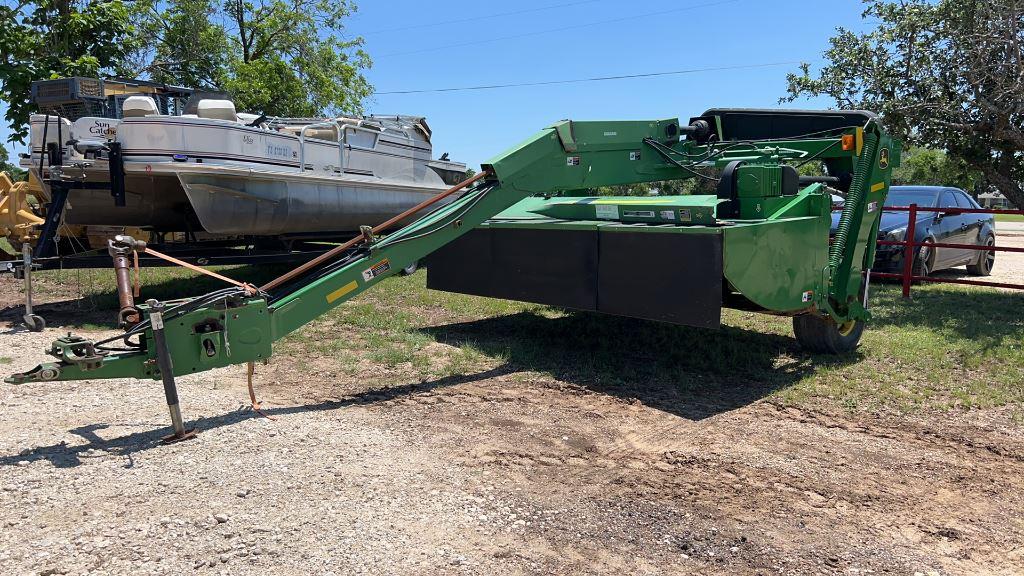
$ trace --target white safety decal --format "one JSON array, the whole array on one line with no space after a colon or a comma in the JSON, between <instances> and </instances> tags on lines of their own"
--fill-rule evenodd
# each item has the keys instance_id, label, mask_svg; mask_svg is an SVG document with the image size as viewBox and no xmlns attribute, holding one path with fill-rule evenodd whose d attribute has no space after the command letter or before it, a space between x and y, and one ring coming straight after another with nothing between
<instances>
[{"instance_id":1,"label":"white safety decal","mask_svg":"<svg viewBox=\"0 0 1024 576\"><path fill-rule=\"evenodd\" d=\"M390 260L385 258L362 272L362 277L366 283L390 270Z\"/></svg>"}]
</instances>

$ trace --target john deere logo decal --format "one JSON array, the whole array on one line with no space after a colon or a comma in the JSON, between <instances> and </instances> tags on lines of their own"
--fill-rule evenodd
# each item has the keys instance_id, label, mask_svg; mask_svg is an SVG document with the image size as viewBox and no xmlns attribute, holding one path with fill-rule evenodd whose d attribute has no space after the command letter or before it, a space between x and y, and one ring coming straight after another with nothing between
<instances>
[{"instance_id":1,"label":"john deere logo decal","mask_svg":"<svg viewBox=\"0 0 1024 576\"><path fill-rule=\"evenodd\" d=\"M883 170L888 168L890 163L890 152L888 148L883 148L880 152L879 163L879 167Z\"/></svg>"}]
</instances>

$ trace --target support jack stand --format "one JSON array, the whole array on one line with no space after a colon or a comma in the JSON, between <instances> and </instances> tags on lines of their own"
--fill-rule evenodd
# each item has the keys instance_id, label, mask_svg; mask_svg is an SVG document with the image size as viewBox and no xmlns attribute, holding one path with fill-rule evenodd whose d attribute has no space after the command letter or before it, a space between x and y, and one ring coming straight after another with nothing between
<instances>
[{"instance_id":1,"label":"support jack stand","mask_svg":"<svg viewBox=\"0 0 1024 576\"><path fill-rule=\"evenodd\" d=\"M35 332L42 332L45 328L45 320L40 316L33 313L32 256L32 249L27 241L23 245L22 249L23 253L23 279L25 291L25 312L23 316L23 321L30 331Z\"/></svg>"},{"instance_id":2,"label":"support jack stand","mask_svg":"<svg viewBox=\"0 0 1024 576\"><path fill-rule=\"evenodd\" d=\"M149 316L156 346L158 364L162 379L166 399L172 423L173 433L163 437L161 441L166 444L178 442L194 438L197 433L195 429L185 429L181 413L171 358L168 352L162 316L163 304L151 299L147 301L149 308Z\"/></svg>"}]
</instances>

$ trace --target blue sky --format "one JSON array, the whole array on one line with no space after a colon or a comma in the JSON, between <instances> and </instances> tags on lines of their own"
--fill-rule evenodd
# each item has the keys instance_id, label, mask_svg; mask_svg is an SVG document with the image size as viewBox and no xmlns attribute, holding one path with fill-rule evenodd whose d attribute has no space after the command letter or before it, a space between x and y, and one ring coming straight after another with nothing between
<instances>
[{"instance_id":1,"label":"blue sky","mask_svg":"<svg viewBox=\"0 0 1024 576\"><path fill-rule=\"evenodd\" d=\"M514 2L391 0L363 0L348 26L349 35L362 35L375 66L366 75L379 92L541 81L801 61L817 62L836 26L861 29L861 0L526 0ZM655 78L477 91L375 96L366 104L367 112L425 115L434 132L435 155L450 151L452 158L475 166L559 119L638 119L694 116L711 107L774 107L785 89L785 76L796 64L726 71L704 72ZM0 125L0 141L6 141L8 129ZM800 102L799 106L827 105L827 102ZM466 19L470 22L426 25Z\"/></svg>"}]
</instances>

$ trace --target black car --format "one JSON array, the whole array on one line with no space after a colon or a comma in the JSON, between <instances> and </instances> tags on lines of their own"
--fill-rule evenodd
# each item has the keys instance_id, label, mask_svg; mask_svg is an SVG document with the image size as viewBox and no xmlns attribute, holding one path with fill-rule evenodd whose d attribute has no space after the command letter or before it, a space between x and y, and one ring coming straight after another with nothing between
<instances>
[{"instance_id":1,"label":"black car","mask_svg":"<svg viewBox=\"0 0 1024 576\"><path fill-rule=\"evenodd\" d=\"M969 214L949 215L933 212L918 212L915 235L917 242L986 245L991 246L995 244L995 227L994 216L987 214ZM915 249L914 274L924 276L935 271L965 265L970 274L984 276L991 274L995 259L995 251L988 251L922 246ZM921 207L981 208L963 189L933 186L892 186L888 194L884 206L908 206L913 203ZM906 235L910 213L903 211L882 212L878 240L903 241ZM902 272L904 246L877 246L874 270L882 272ZM834 235L842 210L835 210L832 215L832 231Z\"/></svg>"}]
</instances>

